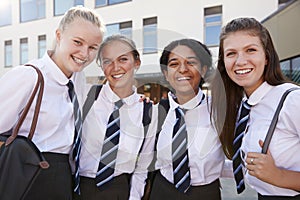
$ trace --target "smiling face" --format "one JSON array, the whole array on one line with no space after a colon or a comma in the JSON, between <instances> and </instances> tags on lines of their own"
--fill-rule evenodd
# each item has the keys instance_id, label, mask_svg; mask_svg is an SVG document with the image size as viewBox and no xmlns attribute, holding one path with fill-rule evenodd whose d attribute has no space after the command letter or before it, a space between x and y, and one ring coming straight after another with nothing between
<instances>
[{"instance_id":1,"label":"smiling face","mask_svg":"<svg viewBox=\"0 0 300 200\"><path fill-rule=\"evenodd\" d=\"M264 81L264 77L263 75L267 61L265 52L259 37L250 35L248 32L242 31L231 33L225 38L223 43L224 55L224 62L227 73L230 78L237 84L243 87L247 95L250 96Z\"/></svg>"},{"instance_id":2,"label":"smiling face","mask_svg":"<svg viewBox=\"0 0 300 200\"><path fill-rule=\"evenodd\" d=\"M139 68L140 64L140 60L134 58L131 47L124 42L118 41L111 41L105 45L102 49L100 53L100 59L102 68L104 72L105 76L111 87L114 92L121 97L129 96L132 92L132 87L134 83L134 71Z\"/></svg>"},{"instance_id":3,"label":"smiling face","mask_svg":"<svg viewBox=\"0 0 300 200\"><path fill-rule=\"evenodd\" d=\"M194 51L188 47L183 45L179 45L172 50L169 56L168 60L167 69L164 73L166 79L175 90L177 98L180 103L184 103L191 99L198 93L200 80L201 80L201 75L204 75L206 71L206 67L201 67L201 64Z\"/></svg>"},{"instance_id":4,"label":"smiling face","mask_svg":"<svg viewBox=\"0 0 300 200\"><path fill-rule=\"evenodd\" d=\"M53 60L67 77L71 76L73 72L77 72L81 71L94 60L101 42L102 42L102 33L99 27L84 19L77 18L72 22L66 26L65 30L58 29L56 32L56 42L57 42L54 54L52 56Z\"/></svg>"}]
</instances>

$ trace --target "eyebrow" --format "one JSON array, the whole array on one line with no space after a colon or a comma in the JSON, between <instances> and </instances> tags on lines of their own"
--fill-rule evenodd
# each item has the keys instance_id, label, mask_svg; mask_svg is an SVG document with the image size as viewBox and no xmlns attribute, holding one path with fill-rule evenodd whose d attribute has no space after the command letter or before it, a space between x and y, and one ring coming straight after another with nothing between
<instances>
[{"instance_id":1,"label":"eyebrow","mask_svg":"<svg viewBox=\"0 0 300 200\"><path fill-rule=\"evenodd\" d=\"M260 47L259 46L258 44L251 43L253 44L249 44L243 47L243 49L248 48L252 46ZM235 50L235 48L230 48L232 47L225 49L224 48L224 52L229 51Z\"/></svg>"},{"instance_id":2,"label":"eyebrow","mask_svg":"<svg viewBox=\"0 0 300 200\"><path fill-rule=\"evenodd\" d=\"M195 59L199 61L200 60L196 57L194 56L190 56L184 59ZM168 63L170 63L170 62L178 60L178 58L173 58L169 60Z\"/></svg>"}]
</instances>

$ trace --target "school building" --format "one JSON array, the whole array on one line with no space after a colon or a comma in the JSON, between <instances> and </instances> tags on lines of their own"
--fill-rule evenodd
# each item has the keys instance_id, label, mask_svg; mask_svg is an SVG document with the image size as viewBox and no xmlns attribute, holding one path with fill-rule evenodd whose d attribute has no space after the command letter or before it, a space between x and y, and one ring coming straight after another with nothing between
<instances>
[{"instance_id":1,"label":"school building","mask_svg":"<svg viewBox=\"0 0 300 200\"><path fill-rule=\"evenodd\" d=\"M169 0L0 0L0 7L0 76L14 66L23 64L32 59L41 57L47 49L52 49L55 36L55 31L62 16L67 9L73 6L80 5L95 9L102 17L107 27L107 35L121 33L133 39L136 43L142 59L142 64L136 75L138 91L145 94L157 102L168 90L168 85L161 74L159 63L159 58L163 48L172 40L189 37L201 41L207 45L213 54L214 65L217 59L219 35L222 26L232 19L238 17L254 17L265 24L271 32L282 62L283 68L291 79L299 70L300 42L299 38L300 32L299 24L300 16L300 4L298 0L200 0L173 1ZM85 69L88 83L97 83L103 79L103 73L95 62Z\"/></svg>"}]
</instances>

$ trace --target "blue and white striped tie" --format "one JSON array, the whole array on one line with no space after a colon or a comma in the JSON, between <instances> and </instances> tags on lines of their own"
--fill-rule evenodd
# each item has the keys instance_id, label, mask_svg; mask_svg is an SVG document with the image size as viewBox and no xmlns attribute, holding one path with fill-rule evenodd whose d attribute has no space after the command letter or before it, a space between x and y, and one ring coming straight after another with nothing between
<instances>
[{"instance_id":1,"label":"blue and white striped tie","mask_svg":"<svg viewBox=\"0 0 300 200\"><path fill-rule=\"evenodd\" d=\"M100 187L106 183L113 179L116 160L118 149L120 133L120 121L119 110L120 108L123 104L122 100L117 101L115 104L114 110L110 116L106 132L105 138L103 144L98 171L96 175L96 183L97 187Z\"/></svg>"},{"instance_id":2,"label":"blue and white striped tie","mask_svg":"<svg viewBox=\"0 0 300 200\"><path fill-rule=\"evenodd\" d=\"M67 85L69 89L68 91L69 95L70 98L73 104L74 120L75 129L74 140L72 150L72 158L75 163L74 183L74 192L78 194L80 194L80 189L79 185L80 181L79 170L79 159L81 148L81 141L82 127L82 123L81 112L79 106L79 105L72 81L70 80Z\"/></svg>"},{"instance_id":3,"label":"blue and white striped tie","mask_svg":"<svg viewBox=\"0 0 300 200\"><path fill-rule=\"evenodd\" d=\"M240 153L240 148L242 143L242 139L245 133L245 131L249 117L249 113L250 111L251 105L249 105L247 101L242 102L242 106L239 119L237 125L236 123L235 131L235 135L233 143L233 147L234 155L232 159L233 161L233 170L236 183L237 193L239 194L243 192L245 188L243 171L242 168L242 159Z\"/></svg>"},{"instance_id":4,"label":"blue and white striped tie","mask_svg":"<svg viewBox=\"0 0 300 200\"><path fill-rule=\"evenodd\" d=\"M188 164L189 162L187 146L187 134L186 127L184 119L184 113L182 109L178 107L175 110L176 116L176 120L177 120L174 126L173 132L172 147L173 172L174 180L174 184L177 189L181 192L184 193L189 189L190 185L190 173Z\"/></svg>"}]
</instances>

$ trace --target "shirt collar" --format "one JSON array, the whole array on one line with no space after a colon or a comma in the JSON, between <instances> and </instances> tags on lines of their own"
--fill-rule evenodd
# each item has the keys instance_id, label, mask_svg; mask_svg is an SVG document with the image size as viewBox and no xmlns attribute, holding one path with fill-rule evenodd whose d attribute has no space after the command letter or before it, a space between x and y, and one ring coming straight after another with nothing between
<instances>
[{"instance_id":1,"label":"shirt collar","mask_svg":"<svg viewBox=\"0 0 300 200\"><path fill-rule=\"evenodd\" d=\"M176 97L173 93L169 92L168 94L168 98L170 103L170 108L171 110L175 110L178 106L183 109L189 110L193 109L198 106L200 101L202 100L202 96L204 95L201 89L199 88L197 95L187 102L181 105L176 102Z\"/></svg>"},{"instance_id":2,"label":"shirt collar","mask_svg":"<svg viewBox=\"0 0 300 200\"><path fill-rule=\"evenodd\" d=\"M248 103L253 106L254 105L255 105L260 102L273 87L274 86L272 86L266 82L263 82L250 96L248 100Z\"/></svg>"},{"instance_id":3,"label":"shirt collar","mask_svg":"<svg viewBox=\"0 0 300 200\"><path fill-rule=\"evenodd\" d=\"M109 85L108 81L107 83L103 85L104 94L107 100L113 104L115 102L121 99L120 98L116 93L115 94ZM137 102L139 102L140 97L141 96L136 93L137 89L134 85L132 88L133 92L133 94L127 97L122 99L123 103L127 105L131 105Z\"/></svg>"},{"instance_id":4,"label":"shirt collar","mask_svg":"<svg viewBox=\"0 0 300 200\"><path fill-rule=\"evenodd\" d=\"M50 50L46 52L42 58L46 64L47 67L46 68L47 70L46 71L50 73L53 80L57 81L58 83L62 85L66 85L69 81L69 80L61 70L54 62L51 58L50 56L53 54L53 51L50 51ZM74 83L75 75L77 73L73 73L72 77L70 78Z\"/></svg>"}]
</instances>

